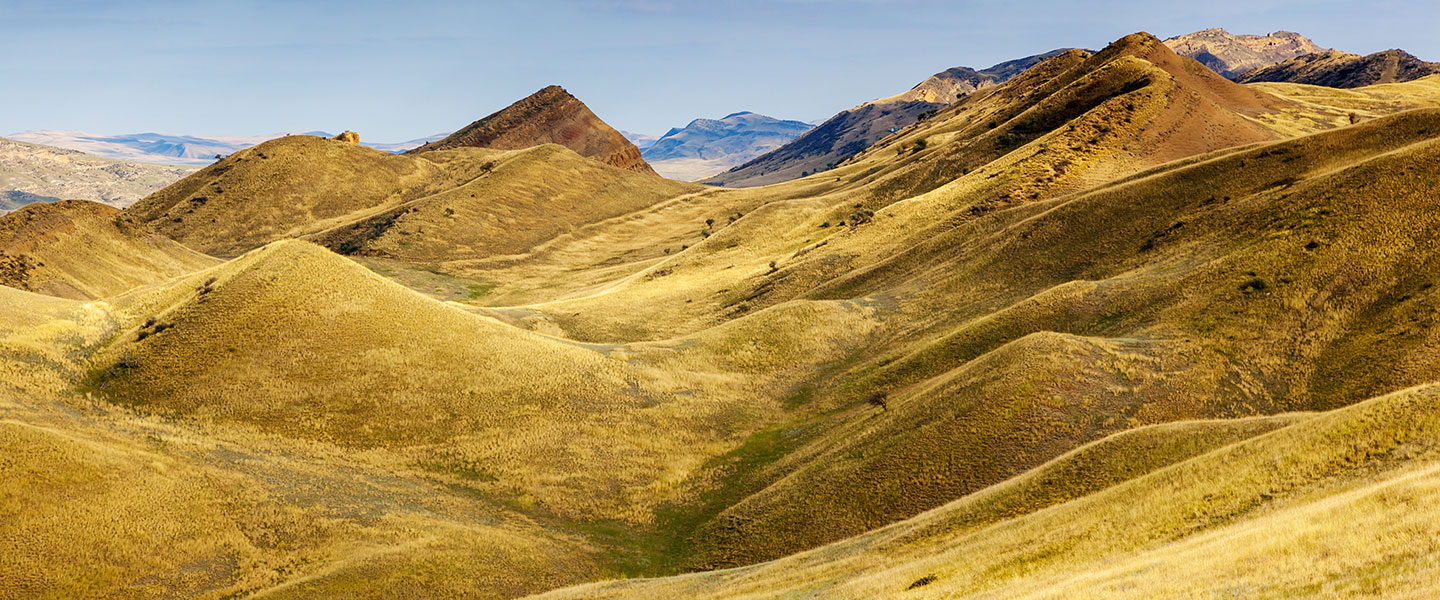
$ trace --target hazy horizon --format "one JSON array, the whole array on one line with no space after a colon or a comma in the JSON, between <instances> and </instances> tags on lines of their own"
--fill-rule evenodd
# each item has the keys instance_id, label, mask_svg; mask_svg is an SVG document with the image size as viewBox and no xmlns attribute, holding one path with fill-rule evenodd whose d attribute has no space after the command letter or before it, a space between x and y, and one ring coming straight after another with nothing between
<instances>
[{"instance_id":1,"label":"hazy horizon","mask_svg":"<svg viewBox=\"0 0 1440 600\"><path fill-rule=\"evenodd\" d=\"M363 139L398 142L456 129L552 83L564 86L617 129L655 135L698 119L749 111L812 123L863 101L899 93L933 73L955 66L982 67L1060 47L1100 47L1125 34L1144 30L1163 38L1212 27L1253 34L1295 30L1323 46L1364 54L1397 47L1428 60L1440 60L1440 41L1432 32L1438 9L1420 2L1303 2L1290 0L1226 1L1179 7L1162 16L1138 1L1112 1L1073 6L1067 3L939 2L928 0L875 0L681 3L662 0L597 0L538 3L415 2L399 7L366 2L292 4L265 2L194 5L176 2L6 2L0 9L1 47L11 59L0 70L12 90L8 110L0 115L0 135L35 129L72 130L108 135L144 132L221 136L250 136L283 131L359 131Z\"/></svg>"}]
</instances>

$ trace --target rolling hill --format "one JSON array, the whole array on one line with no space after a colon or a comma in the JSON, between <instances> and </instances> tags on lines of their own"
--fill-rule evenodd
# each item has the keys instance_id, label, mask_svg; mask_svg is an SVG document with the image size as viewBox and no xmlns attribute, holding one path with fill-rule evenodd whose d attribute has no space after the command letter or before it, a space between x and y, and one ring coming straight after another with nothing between
<instances>
[{"instance_id":1,"label":"rolling hill","mask_svg":"<svg viewBox=\"0 0 1440 600\"><path fill-rule=\"evenodd\" d=\"M409 151L415 154L464 147L476 147L509 150L522 149L549 143L562 145L582 155L620 168L651 175L656 174L642 157L639 149L624 136L604 122L579 100L560 87L551 85L457 131L444 139L427 143Z\"/></svg>"},{"instance_id":2,"label":"rolling hill","mask_svg":"<svg viewBox=\"0 0 1440 600\"><path fill-rule=\"evenodd\" d=\"M468 259L522 252L534 244L594 220L608 218L701 188L605 165L553 144L513 151L464 147L452 150L428 150L419 154L395 155L349 143L310 136L288 136L236 153L126 209L125 216L188 246L213 255L234 256L278 239L305 238L320 240L338 251L434 261ZM411 236L424 229L426 236Z\"/></svg>"},{"instance_id":3,"label":"rolling hill","mask_svg":"<svg viewBox=\"0 0 1440 600\"><path fill-rule=\"evenodd\" d=\"M642 150L642 155L662 176L683 181L690 181L719 173L782 146L811 129L812 125L797 121L776 119L750 112L739 112L717 119L696 119L683 128L672 129Z\"/></svg>"},{"instance_id":4,"label":"rolling hill","mask_svg":"<svg viewBox=\"0 0 1440 600\"><path fill-rule=\"evenodd\" d=\"M188 249L164 237L137 229L119 219L120 210L101 204L79 200L32 204L0 217L0 285L66 298L93 299L115 295L141 285L160 282L214 265L220 261Z\"/></svg>"},{"instance_id":5,"label":"rolling hill","mask_svg":"<svg viewBox=\"0 0 1440 600\"><path fill-rule=\"evenodd\" d=\"M1434 78L1347 90L1283 83L1240 85L1140 32L1095 51L1067 50L941 107L817 175L746 189L702 188L607 165L552 143L514 151L465 147L396 156L337 141L297 135L236 153L103 222L230 257L81 302L0 286L0 511L0 539L21 541L0 555L0 595L245 597L878 598L1427 596L1435 591L1440 358L1440 255L1432 242L1440 222L1440 88ZM475 286L470 294L433 297L442 285Z\"/></svg>"},{"instance_id":6,"label":"rolling hill","mask_svg":"<svg viewBox=\"0 0 1440 600\"><path fill-rule=\"evenodd\" d=\"M1220 28L1212 28L1166 39L1165 44L1178 54L1193 58L1225 77L1236 80L1247 73L1302 56L1326 51L1304 36L1293 32L1279 31L1266 35L1237 35Z\"/></svg>"},{"instance_id":7,"label":"rolling hill","mask_svg":"<svg viewBox=\"0 0 1440 600\"><path fill-rule=\"evenodd\" d=\"M10 210L35 202L51 202L63 199L88 200L123 208L152 192L164 187L192 172L193 168L126 162L98 157L75 151L0 138L0 211Z\"/></svg>"},{"instance_id":8,"label":"rolling hill","mask_svg":"<svg viewBox=\"0 0 1440 600\"><path fill-rule=\"evenodd\" d=\"M1389 50L1363 56L1331 50L1327 52L1309 54L1267 67L1248 72L1236 80L1245 83L1268 82L1296 83L1339 88L1354 88L1378 84L1405 82L1440 73L1440 63L1425 62L1401 50Z\"/></svg>"}]
</instances>

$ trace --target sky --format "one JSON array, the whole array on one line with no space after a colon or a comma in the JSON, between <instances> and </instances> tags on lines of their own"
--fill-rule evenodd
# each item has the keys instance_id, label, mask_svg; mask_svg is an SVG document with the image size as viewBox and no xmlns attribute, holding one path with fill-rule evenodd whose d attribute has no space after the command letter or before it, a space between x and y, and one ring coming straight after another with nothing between
<instances>
[{"instance_id":1,"label":"sky","mask_svg":"<svg viewBox=\"0 0 1440 600\"><path fill-rule=\"evenodd\" d=\"M0 135L31 129L67 129L103 134L150 132L202 135L256 135L284 131L357 131L366 140L394 142L453 131L551 83L564 86L616 129L657 134L700 117L717 118L743 109L786 119L819 121L855 104L904 91L933 73L955 66L982 67L1060 47L1099 48L1128 33L1144 30L1164 38L1210 27L1260 34L1282 29L1300 32L1322 45L1360 54L1399 47L1427 60L1440 61L1440 0L1209 0L1198 2L1107 0L1080 2L1008 0L709 0L349 1L133 1L0 0Z\"/></svg>"}]
</instances>

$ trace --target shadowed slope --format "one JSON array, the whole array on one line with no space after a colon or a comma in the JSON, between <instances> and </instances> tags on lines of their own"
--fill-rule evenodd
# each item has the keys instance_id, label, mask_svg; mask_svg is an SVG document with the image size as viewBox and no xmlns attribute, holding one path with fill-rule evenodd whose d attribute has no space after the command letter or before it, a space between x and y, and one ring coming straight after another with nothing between
<instances>
[{"instance_id":1,"label":"shadowed slope","mask_svg":"<svg viewBox=\"0 0 1440 600\"><path fill-rule=\"evenodd\" d=\"M580 101L560 87L551 85L501 110L471 124L436 142L430 142L408 152L413 154L464 147L476 147L506 150L517 150L549 143L565 146L586 157L628 170L651 175L656 174L642 157L640 151L622 134L602 121Z\"/></svg>"},{"instance_id":2,"label":"shadowed slope","mask_svg":"<svg viewBox=\"0 0 1440 600\"><path fill-rule=\"evenodd\" d=\"M828 170L884 138L897 129L907 127L971 93L1003 83L1036 64L1068 50L1062 49L1001 63L980 71L964 67L955 67L931 76L906 92L891 97L874 100L839 113L791 142L727 172L705 179L703 183L732 187L748 187L777 183Z\"/></svg>"},{"instance_id":3,"label":"shadowed slope","mask_svg":"<svg viewBox=\"0 0 1440 600\"><path fill-rule=\"evenodd\" d=\"M1304 55L1278 64L1246 73L1236 80L1244 83L1277 82L1304 84L1340 88L1354 88L1378 84L1406 82L1440 73L1440 63L1425 62L1401 50L1394 49L1363 56L1331 50L1327 52Z\"/></svg>"},{"instance_id":4,"label":"shadowed slope","mask_svg":"<svg viewBox=\"0 0 1440 600\"><path fill-rule=\"evenodd\" d=\"M141 285L157 282L215 265L220 261L195 252L161 236L144 231L118 220L121 211L102 204L78 200L32 205L0 217L0 284L55 296L83 299L111 296Z\"/></svg>"}]
</instances>

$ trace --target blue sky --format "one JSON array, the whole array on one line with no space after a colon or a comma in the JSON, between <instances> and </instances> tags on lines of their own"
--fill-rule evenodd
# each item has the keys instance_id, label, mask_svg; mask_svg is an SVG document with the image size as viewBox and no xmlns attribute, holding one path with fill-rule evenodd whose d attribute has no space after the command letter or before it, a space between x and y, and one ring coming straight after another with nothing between
<instances>
[{"instance_id":1,"label":"blue sky","mask_svg":"<svg viewBox=\"0 0 1440 600\"><path fill-rule=\"evenodd\" d=\"M1295 30L1323 45L1361 54L1399 46L1427 60L1440 60L1440 2L1433 0L1346 2L1331 0L1088 1L780 0L756 1L603 0L456 2L335 2L205 1L88 2L0 0L0 79L4 88L0 135L27 129L71 129L108 134L150 131L212 135L250 135L281 131L356 129L368 140L398 141L456 129L550 83L563 85L616 128L657 134L698 117L717 117L743 110L811 122L861 102L898 93L935 72L957 65L979 67L1061 46L1099 47L1127 33L1144 30L1163 38L1216 25L1240 34Z\"/></svg>"}]
</instances>

